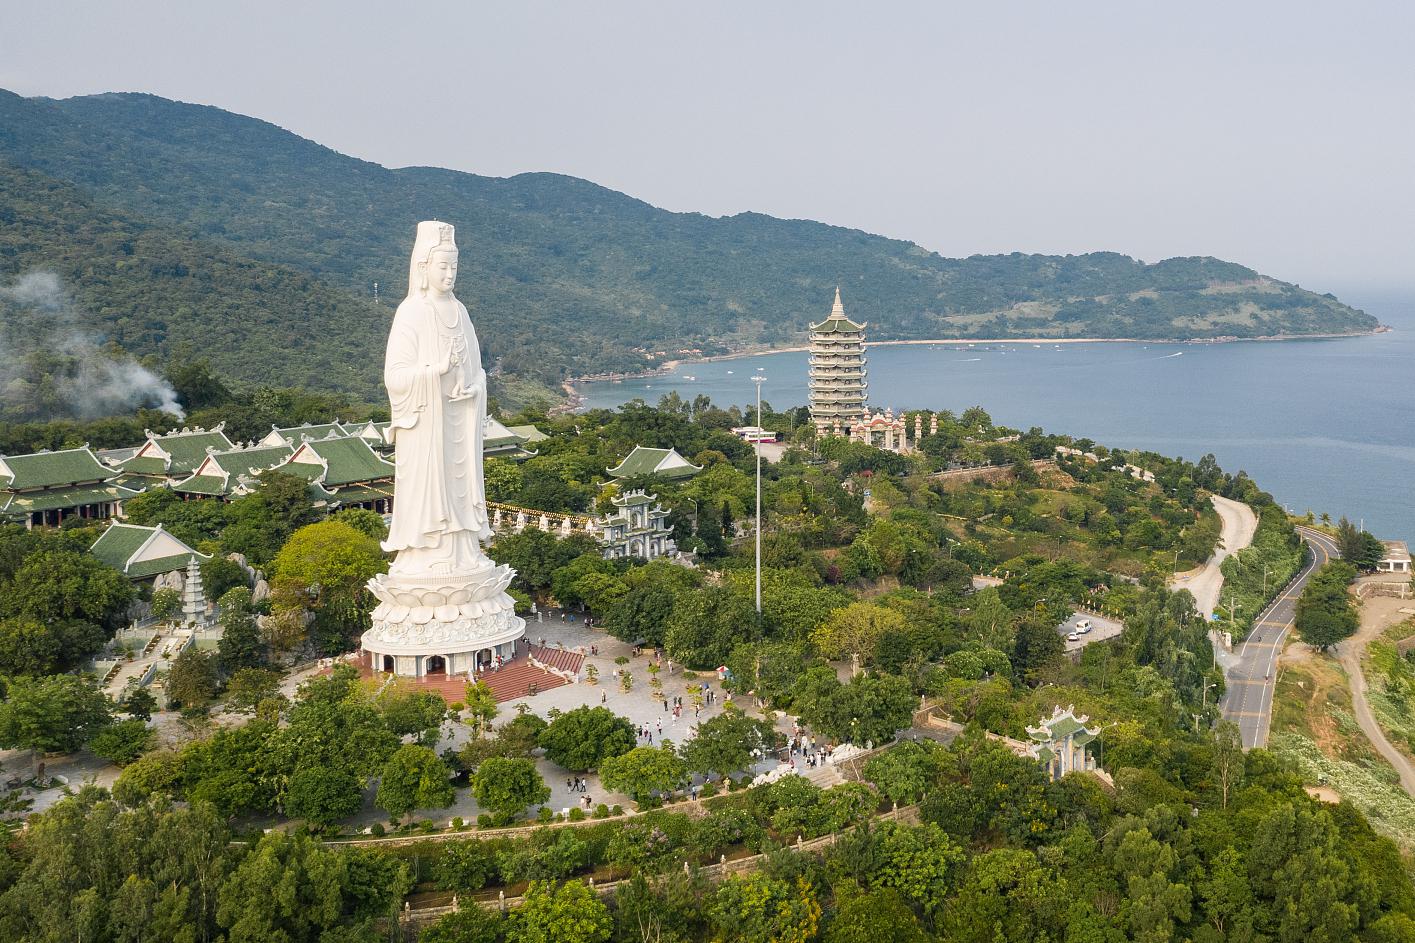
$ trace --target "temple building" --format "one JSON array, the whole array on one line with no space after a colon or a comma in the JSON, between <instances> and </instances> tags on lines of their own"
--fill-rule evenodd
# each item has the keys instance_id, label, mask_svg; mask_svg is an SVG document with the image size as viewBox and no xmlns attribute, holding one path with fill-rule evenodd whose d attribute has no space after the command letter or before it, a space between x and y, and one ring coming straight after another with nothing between
<instances>
[{"instance_id":1,"label":"temple building","mask_svg":"<svg viewBox=\"0 0 1415 943\"><path fill-rule=\"evenodd\" d=\"M235 446L223 433L224 422L209 430L200 428L175 431L160 435L148 431L146 440L131 457L117 464L120 475L118 482L134 490L144 490L149 487L183 479L191 475L206 458L210 450L232 450Z\"/></svg>"},{"instance_id":2,"label":"temple building","mask_svg":"<svg viewBox=\"0 0 1415 943\"><path fill-rule=\"evenodd\" d=\"M1098 768L1095 760L1084 748L1100 734L1100 729L1086 727L1087 715L1075 715L1073 706L1063 710L1058 704L1050 717L1043 719L1038 726L1025 728L1030 740L1029 753L1041 762L1051 779L1056 780L1072 772L1093 772Z\"/></svg>"},{"instance_id":3,"label":"temple building","mask_svg":"<svg viewBox=\"0 0 1415 943\"><path fill-rule=\"evenodd\" d=\"M193 561L201 562L210 559L209 555L199 553L159 525L152 527L113 522L90 548L90 553L104 563L118 570L131 580L138 581L152 580L163 574L182 571Z\"/></svg>"},{"instance_id":4,"label":"temple building","mask_svg":"<svg viewBox=\"0 0 1415 943\"><path fill-rule=\"evenodd\" d=\"M0 519L22 523L28 528L39 526L57 526L68 518L76 517L86 520L105 520L120 514L122 501L139 493L141 489L124 487L115 480L116 470L105 464L87 447L0 457Z\"/></svg>"},{"instance_id":5,"label":"temple building","mask_svg":"<svg viewBox=\"0 0 1415 943\"><path fill-rule=\"evenodd\" d=\"M281 444L273 446L256 445L252 447L210 452L191 475L172 484L171 488L185 499L216 497L227 500L255 491L255 477L260 472L283 463L294 453L289 445Z\"/></svg>"},{"instance_id":6,"label":"temple building","mask_svg":"<svg viewBox=\"0 0 1415 943\"><path fill-rule=\"evenodd\" d=\"M362 507L382 513L390 513L393 505L393 487L394 465L376 454L364 439L348 435L335 438L307 439L296 448L290 457L270 470L297 475L310 481L317 498L316 504L329 508Z\"/></svg>"},{"instance_id":7,"label":"temple building","mask_svg":"<svg viewBox=\"0 0 1415 943\"><path fill-rule=\"evenodd\" d=\"M809 388L809 404L810 414L818 435L842 434L866 416L867 373L864 346L865 323L856 323L846 317L838 287L831 313L823 322L810 325Z\"/></svg>"},{"instance_id":8,"label":"temple building","mask_svg":"<svg viewBox=\"0 0 1415 943\"><path fill-rule=\"evenodd\" d=\"M636 558L651 560L672 554L676 549L668 519L669 513L656 504L656 495L649 495L640 489L610 498L615 510L607 515L596 520L603 554L607 559Z\"/></svg>"},{"instance_id":9,"label":"temple building","mask_svg":"<svg viewBox=\"0 0 1415 943\"><path fill-rule=\"evenodd\" d=\"M537 452L525 448L527 438L510 429L490 415L484 418L482 452L484 457L510 458L516 460L521 460L533 456Z\"/></svg>"},{"instance_id":10,"label":"temple building","mask_svg":"<svg viewBox=\"0 0 1415 943\"><path fill-rule=\"evenodd\" d=\"M373 449L380 452L390 450L391 446L387 440L387 433L390 423L385 421L364 421L366 422L344 424L347 434L364 439Z\"/></svg>"},{"instance_id":11,"label":"temple building","mask_svg":"<svg viewBox=\"0 0 1415 943\"><path fill-rule=\"evenodd\" d=\"M609 475L618 479L649 476L672 480L691 477L701 471L703 467L694 465L672 448L650 448L636 445L631 452L617 466L607 469Z\"/></svg>"},{"instance_id":12,"label":"temple building","mask_svg":"<svg viewBox=\"0 0 1415 943\"><path fill-rule=\"evenodd\" d=\"M520 437L527 443L532 444L549 439L551 437L540 430L533 424L527 424L507 427L510 432Z\"/></svg>"},{"instance_id":13,"label":"temple building","mask_svg":"<svg viewBox=\"0 0 1415 943\"><path fill-rule=\"evenodd\" d=\"M317 424L306 424L290 427L280 427L272 426L271 430L255 444L260 446L271 447L287 446L294 449L307 439L313 440L331 438L342 438L352 434L345 426L338 422Z\"/></svg>"},{"instance_id":14,"label":"temple building","mask_svg":"<svg viewBox=\"0 0 1415 943\"><path fill-rule=\"evenodd\" d=\"M908 434L907 422L902 414L896 419L892 409L887 409L883 412L876 411L873 415L867 415L849 427L849 438L853 441L870 445L883 450L899 453L903 453L911 450Z\"/></svg>"}]
</instances>

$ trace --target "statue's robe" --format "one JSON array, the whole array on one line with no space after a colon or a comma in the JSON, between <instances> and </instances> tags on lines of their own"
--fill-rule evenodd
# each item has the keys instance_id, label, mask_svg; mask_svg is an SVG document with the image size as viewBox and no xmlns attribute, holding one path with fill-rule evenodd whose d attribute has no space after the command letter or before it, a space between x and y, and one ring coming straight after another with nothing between
<instances>
[{"instance_id":1,"label":"statue's robe","mask_svg":"<svg viewBox=\"0 0 1415 943\"><path fill-rule=\"evenodd\" d=\"M404 300L397 309L387 345L384 376L393 416L388 432L395 449L395 502L388 537L382 544L386 551L441 547L457 558L456 545L490 538L482 470L482 443L486 401L486 376L481 364L478 340L465 307L453 297L448 300L456 309L456 323L449 327L441 322L432 300L415 294ZM463 349L462 362L441 373L453 345ZM470 397L452 399L460 391Z\"/></svg>"}]
</instances>

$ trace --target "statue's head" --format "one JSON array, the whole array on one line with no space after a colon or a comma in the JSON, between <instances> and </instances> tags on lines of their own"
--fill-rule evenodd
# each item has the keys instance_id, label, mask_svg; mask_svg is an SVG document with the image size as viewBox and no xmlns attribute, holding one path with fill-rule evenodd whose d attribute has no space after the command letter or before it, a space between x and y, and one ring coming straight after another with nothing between
<instances>
[{"instance_id":1,"label":"statue's head","mask_svg":"<svg viewBox=\"0 0 1415 943\"><path fill-rule=\"evenodd\" d=\"M453 226L439 221L424 221L419 223L411 260L409 295L449 296L455 284L458 256Z\"/></svg>"}]
</instances>

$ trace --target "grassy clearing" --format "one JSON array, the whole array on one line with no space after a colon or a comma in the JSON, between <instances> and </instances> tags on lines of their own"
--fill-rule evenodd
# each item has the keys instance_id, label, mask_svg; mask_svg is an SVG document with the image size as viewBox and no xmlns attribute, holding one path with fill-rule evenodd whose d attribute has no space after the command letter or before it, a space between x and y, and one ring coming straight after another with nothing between
<instances>
[{"instance_id":1,"label":"grassy clearing","mask_svg":"<svg viewBox=\"0 0 1415 943\"><path fill-rule=\"evenodd\" d=\"M1378 721L1393 746L1415 759L1415 665L1399 656L1394 643L1415 633L1415 620L1407 620L1390 628L1380 638L1370 642L1362 665L1367 682L1367 698Z\"/></svg>"},{"instance_id":2,"label":"grassy clearing","mask_svg":"<svg viewBox=\"0 0 1415 943\"><path fill-rule=\"evenodd\" d=\"M1323 782L1362 811L1378 831L1389 837L1408 851L1415 851L1415 801L1400 789L1389 766L1376 760L1358 762L1334 758L1324 753L1313 739L1293 731L1288 731L1272 736L1269 748L1279 756L1292 762L1306 781L1315 784Z\"/></svg>"},{"instance_id":3,"label":"grassy clearing","mask_svg":"<svg viewBox=\"0 0 1415 943\"><path fill-rule=\"evenodd\" d=\"M1396 773L1372 748L1355 721L1346 676L1334 659L1302 650L1294 645L1285 656L1297 659L1283 664L1275 689L1269 750L1292 763L1308 785L1326 785L1366 814L1376 829L1395 840L1408 854L1415 854L1415 801L1401 789Z\"/></svg>"}]
</instances>

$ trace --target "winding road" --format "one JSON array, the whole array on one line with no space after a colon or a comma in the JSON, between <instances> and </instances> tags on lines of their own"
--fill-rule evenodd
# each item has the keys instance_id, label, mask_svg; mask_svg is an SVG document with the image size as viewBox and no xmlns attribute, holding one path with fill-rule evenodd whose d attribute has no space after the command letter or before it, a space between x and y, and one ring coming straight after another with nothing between
<instances>
[{"instance_id":1,"label":"winding road","mask_svg":"<svg viewBox=\"0 0 1415 943\"><path fill-rule=\"evenodd\" d=\"M1219 544L1207 562L1200 569L1176 577L1172 584L1173 590L1188 589L1195 598L1197 608L1206 620L1210 618L1218 603L1223 580L1221 565L1227 557L1249 546L1254 538L1258 522L1255 514L1249 505L1214 494L1211 500L1221 520L1222 529Z\"/></svg>"},{"instance_id":2,"label":"winding road","mask_svg":"<svg viewBox=\"0 0 1415 943\"><path fill-rule=\"evenodd\" d=\"M1298 525L1297 532L1310 551L1307 562L1292 581L1256 619L1251 635L1236 651L1236 657L1228 666L1225 677L1227 690L1220 704L1223 716L1239 725L1244 749L1266 746L1269 734L1278 655L1295 620L1296 604L1308 580L1319 567L1339 555L1335 541L1323 533Z\"/></svg>"},{"instance_id":3,"label":"winding road","mask_svg":"<svg viewBox=\"0 0 1415 943\"><path fill-rule=\"evenodd\" d=\"M1366 681L1362 668L1363 655L1368 643L1382 634L1388 627L1404 620L1409 606L1409 600L1385 597L1369 597L1361 604L1361 623L1357 634L1337 646L1337 656L1347 676L1353 703L1353 712L1358 725L1376 750L1397 771L1402 789L1415 798L1415 767L1407 757L1393 746L1376 720L1366 696Z\"/></svg>"}]
</instances>

